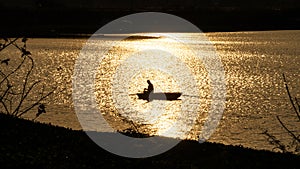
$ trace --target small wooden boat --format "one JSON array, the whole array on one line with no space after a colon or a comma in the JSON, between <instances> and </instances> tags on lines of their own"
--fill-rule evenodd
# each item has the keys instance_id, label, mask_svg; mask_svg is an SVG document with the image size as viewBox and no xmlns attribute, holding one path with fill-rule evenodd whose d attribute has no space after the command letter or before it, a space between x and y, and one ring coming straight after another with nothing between
<instances>
[{"instance_id":1,"label":"small wooden boat","mask_svg":"<svg viewBox=\"0 0 300 169\"><path fill-rule=\"evenodd\" d=\"M138 98L144 100L149 100L147 101L152 100L176 100L183 94L181 93L151 93L149 96L149 93L137 93Z\"/></svg>"}]
</instances>

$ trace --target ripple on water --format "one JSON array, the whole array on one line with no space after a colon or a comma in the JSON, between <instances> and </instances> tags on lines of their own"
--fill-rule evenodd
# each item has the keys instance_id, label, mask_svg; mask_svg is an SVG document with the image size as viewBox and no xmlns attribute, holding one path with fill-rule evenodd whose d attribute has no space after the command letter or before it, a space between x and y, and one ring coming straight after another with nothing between
<instances>
[{"instance_id":1,"label":"ripple on water","mask_svg":"<svg viewBox=\"0 0 300 169\"><path fill-rule=\"evenodd\" d=\"M277 114L294 130L300 125L296 121L283 84L282 73L286 74L291 92L294 97L300 97L300 50L299 46L300 38L300 31L266 31L264 32L254 32L210 33L206 34L215 46L224 66L227 84L226 108L219 126L217 130L210 139L210 141L236 145L241 145L259 149L273 149L262 132L268 130L278 137L289 143L289 138L276 119ZM79 54L82 47L86 41L85 39L30 39L27 45L37 63L32 79L41 79L49 91L52 87L58 87L61 91L51 96L47 102L46 113L37 120L76 129L81 128L75 115L72 100L72 77L75 61ZM151 39L143 39L122 42L110 50L99 68L106 68L98 73L100 80L98 82L97 93L99 97L108 97L103 100L99 99L98 105L104 110L102 113L118 128L127 128L133 125L124 121L122 115L115 113L116 109L112 104L110 94L111 77L127 54L134 53L136 48L145 49L155 40L157 47L164 46L170 51L177 52L180 58L192 71L196 76L197 84L199 91L201 111L196 123L188 137L194 139L200 132L210 105L210 83L207 77L207 73L200 60L185 52L185 47L176 44L164 37ZM157 129L160 125L168 128L176 118L176 114L180 100L166 104L168 112L159 116L149 113L145 115L142 110L126 116L142 124L151 124L152 128L148 126L141 126L142 132L153 132L160 133ZM164 91L180 91L173 78L156 72L148 73L143 73L134 77L129 89L131 93L140 92L148 85L141 83L148 78L155 77L155 84ZM183 38L192 39L191 45L196 46L206 55L210 48L198 39L196 34L179 34ZM139 105L141 110L145 108L144 102L139 100L134 97L130 97L132 105ZM2 53L1 59L10 55L19 55L11 48ZM36 112L31 112L25 117L32 118ZM165 88L158 84L169 84ZM107 45L107 42L103 41L102 45ZM11 63L17 62L13 59ZM158 100L155 104L160 104Z\"/></svg>"}]
</instances>

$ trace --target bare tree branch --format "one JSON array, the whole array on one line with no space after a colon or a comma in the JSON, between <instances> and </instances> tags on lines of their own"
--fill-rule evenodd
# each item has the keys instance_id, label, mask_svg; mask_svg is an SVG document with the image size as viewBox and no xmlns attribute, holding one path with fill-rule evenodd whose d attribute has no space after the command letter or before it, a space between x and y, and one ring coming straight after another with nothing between
<instances>
[{"instance_id":1,"label":"bare tree branch","mask_svg":"<svg viewBox=\"0 0 300 169\"><path fill-rule=\"evenodd\" d=\"M295 96L295 100L298 107L298 111L300 112L300 105L297 98ZM299 121L300 121L299 115L298 117Z\"/></svg>"},{"instance_id":2,"label":"bare tree branch","mask_svg":"<svg viewBox=\"0 0 300 169\"><path fill-rule=\"evenodd\" d=\"M22 60L22 61L17 67L17 68L12 71L3 78L5 79L2 79L1 83L0 81L0 86L1 86L3 82L7 79L13 74L17 72L22 66L24 63L26 59L26 58L25 56Z\"/></svg>"},{"instance_id":3,"label":"bare tree branch","mask_svg":"<svg viewBox=\"0 0 300 169\"><path fill-rule=\"evenodd\" d=\"M283 77L285 85L287 92L288 95L293 108L299 120L300 120L300 116L299 112L298 112L293 100L289 90L289 87L288 87L286 79L284 74L283 73Z\"/></svg>"},{"instance_id":4,"label":"bare tree branch","mask_svg":"<svg viewBox=\"0 0 300 169\"><path fill-rule=\"evenodd\" d=\"M269 141L270 144L275 145L275 148L272 150L277 149L278 149L285 153L286 152L287 152L286 146L278 139L273 135L271 135L267 130L262 133L262 134L266 135L268 137Z\"/></svg>"},{"instance_id":5,"label":"bare tree branch","mask_svg":"<svg viewBox=\"0 0 300 169\"><path fill-rule=\"evenodd\" d=\"M57 90L57 88L55 88L49 92L44 93L45 91L45 86L43 85L40 90L39 86L40 80L32 82L31 76L35 67L35 64L30 52L26 49L27 45L26 46L27 38L23 38L21 41L22 44L18 43L18 38L12 39L14 40L4 38L5 42L0 45L0 52L9 46L13 46L21 52L21 56L19 60L21 60L15 67L11 68L11 71L4 71L0 70L0 106L5 110L0 110L0 112L4 112L15 116L20 117L25 114L33 108L38 105ZM29 97L31 93L35 91L37 88L38 94L35 92L36 95L34 95L35 99L31 101ZM13 76L20 72L22 76L23 74L23 79L19 80ZM24 67L24 73L19 70L23 70ZM29 105L24 106L25 103ZM7 67L4 68L7 69Z\"/></svg>"},{"instance_id":6,"label":"bare tree branch","mask_svg":"<svg viewBox=\"0 0 300 169\"><path fill-rule=\"evenodd\" d=\"M10 114L9 110L8 110L7 106L3 100L4 99L0 99L0 102L3 106L6 112L6 114Z\"/></svg>"},{"instance_id":7,"label":"bare tree branch","mask_svg":"<svg viewBox=\"0 0 300 169\"><path fill-rule=\"evenodd\" d=\"M276 117L280 124L284 129L291 137L292 138L292 142L288 144L284 144L274 136L268 133L266 131L262 133L269 137L269 141L270 143L276 146L275 148L277 148L283 151L284 152L299 153L300 151L300 135L298 135L295 131L291 131L287 126L280 118L281 117L277 116ZM289 87L287 83L285 75L283 73L283 78L285 86L290 102L299 121L296 122L299 122L300 120L300 116L299 114L300 110L300 106L296 96L294 101L292 98L292 96L290 92ZM298 111L297 109L298 107Z\"/></svg>"},{"instance_id":8,"label":"bare tree branch","mask_svg":"<svg viewBox=\"0 0 300 169\"><path fill-rule=\"evenodd\" d=\"M26 113L34 107L38 105L42 101L46 98L52 94L53 94L56 89L53 90L45 95L46 96L41 97L40 99L30 106L24 110L22 111L21 112L19 115L16 116L19 117Z\"/></svg>"},{"instance_id":9,"label":"bare tree branch","mask_svg":"<svg viewBox=\"0 0 300 169\"><path fill-rule=\"evenodd\" d=\"M280 119L279 116L276 116L277 120L279 121L281 125L294 139L295 140L299 142L300 144L300 139L291 131L290 131Z\"/></svg>"},{"instance_id":10,"label":"bare tree branch","mask_svg":"<svg viewBox=\"0 0 300 169\"><path fill-rule=\"evenodd\" d=\"M0 52L5 49L5 48L9 46L18 40L20 38L16 38L13 40L9 40L9 43L8 44L4 44L2 47L1 49L0 47Z\"/></svg>"},{"instance_id":11,"label":"bare tree branch","mask_svg":"<svg viewBox=\"0 0 300 169\"><path fill-rule=\"evenodd\" d=\"M28 94L26 91L27 87L28 80L31 73L34 67L34 63L32 58L29 55L28 58L29 58L31 62L31 66L29 70L28 70L26 75L25 78L23 85L22 93L21 94L20 101L18 105L14 111L13 114L16 115L19 113L19 110L21 106L26 98ZM34 83L29 89L29 93L32 89L37 83Z\"/></svg>"}]
</instances>

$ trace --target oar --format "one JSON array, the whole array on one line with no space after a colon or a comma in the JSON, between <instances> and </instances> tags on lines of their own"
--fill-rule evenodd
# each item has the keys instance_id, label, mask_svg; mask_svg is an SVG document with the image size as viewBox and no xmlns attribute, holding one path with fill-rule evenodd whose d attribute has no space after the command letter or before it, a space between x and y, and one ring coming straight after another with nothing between
<instances>
[{"instance_id":1,"label":"oar","mask_svg":"<svg viewBox=\"0 0 300 169\"><path fill-rule=\"evenodd\" d=\"M187 95L183 95L181 96L192 97L199 97L199 96Z\"/></svg>"}]
</instances>

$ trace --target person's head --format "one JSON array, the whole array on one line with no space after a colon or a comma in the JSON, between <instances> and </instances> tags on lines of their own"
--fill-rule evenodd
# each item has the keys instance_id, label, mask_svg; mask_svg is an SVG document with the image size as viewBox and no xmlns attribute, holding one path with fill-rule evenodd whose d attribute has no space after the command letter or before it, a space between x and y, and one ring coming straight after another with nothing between
<instances>
[{"instance_id":1,"label":"person's head","mask_svg":"<svg viewBox=\"0 0 300 169\"><path fill-rule=\"evenodd\" d=\"M147 83L150 84L151 83L150 80L147 80Z\"/></svg>"}]
</instances>

